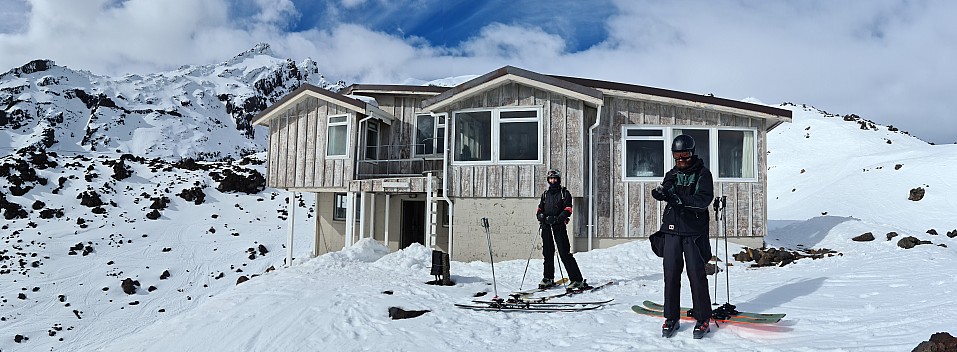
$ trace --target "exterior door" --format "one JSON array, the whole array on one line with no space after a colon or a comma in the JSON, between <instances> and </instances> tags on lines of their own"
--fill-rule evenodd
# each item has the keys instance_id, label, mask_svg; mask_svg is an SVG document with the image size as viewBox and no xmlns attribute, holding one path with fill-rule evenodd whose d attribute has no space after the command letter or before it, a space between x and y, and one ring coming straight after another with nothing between
<instances>
[{"instance_id":1,"label":"exterior door","mask_svg":"<svg viewBox=\"0 0 957 352\"><path fill-rule=\"evenodd\" d=\"M402 201L401 212L402 217L401 222L400 249L406 248L413 243L417 243L425 245L425 201L406 201Z\"/></svg>"}]
</instances>

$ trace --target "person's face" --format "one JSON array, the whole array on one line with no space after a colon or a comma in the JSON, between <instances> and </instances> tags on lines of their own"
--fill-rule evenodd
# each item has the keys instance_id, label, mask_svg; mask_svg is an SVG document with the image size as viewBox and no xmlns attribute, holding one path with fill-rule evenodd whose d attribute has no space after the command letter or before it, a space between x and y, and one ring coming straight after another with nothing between
<instances>
[{"instance_id":1,"label":"person's face","mask_svg":"<svg viewBox=\"0 0 957 352\"><path fill-rule=\"evenodd\" d=\"M553 177L549 177L548 179L547 177L547 182L551 184L554 184L558 182L558 178Z\"/></svg>"},{"instance_id":2,"label":"person's face","mask_svg":"<svg viewBox=\"0 0 957 352\"><path fill-rule=\"evenodd\" d=\"M673 152L672 154L678 169L683 170L689 167L691 163L692 153L689 151L684 151L682 152Z\"/></svg>"}]
</instances>

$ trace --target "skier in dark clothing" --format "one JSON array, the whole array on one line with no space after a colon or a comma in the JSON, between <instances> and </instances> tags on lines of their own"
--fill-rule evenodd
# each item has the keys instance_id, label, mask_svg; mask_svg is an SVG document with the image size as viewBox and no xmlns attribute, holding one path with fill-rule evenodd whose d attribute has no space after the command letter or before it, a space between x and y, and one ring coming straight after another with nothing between
<instances>
[{"instance_id":1,"label":"skier in dark clothing","mask_svg":"<svg viewBox=\"0 0 957 352\"><path fill-rule=\"evenodd\" d=\"M561 175L558 170L552 169L545 175L548 183L548 188L543 194L536 213L536 217L540 223L541 235L543 242L544 272L542 281L539 285L540 288L547 288L555 285L554 276L554 264L553 257L557 248L560 260L568 271L568 275L571 282L567 288L571 290L582 290L588 287L583 278L577 263L570 250L570 243L568 238L566 226L572 213L572 198L569 191L561 185Z\"/></svg>"},{"instance_id":2,"label":"skier in dark clothing","mask_svg":"<svg viewBox=\"0 0 957 352\"><path fill-rule=\"evenodd\" d=\"M695 148L694 139L686 134L675 137L672 146L672 155L675 161L675 167L667 172L661 185L652 191L653 198L667 203L663 213L661 230L664 238L663 254L664 294L664 312L665 322L662 328L663 337L671 337L677 330L680 311L680 289L683 264L687 265L693 303L692 313L697 322L694 329L694 338L700 338L709 332L709 324L712 313L705 264L711 257L711 250L708 238L710 220L707 206L712 202L714 190L712 174L700 158L694 154Z\"/></svg>"}]
</instances>

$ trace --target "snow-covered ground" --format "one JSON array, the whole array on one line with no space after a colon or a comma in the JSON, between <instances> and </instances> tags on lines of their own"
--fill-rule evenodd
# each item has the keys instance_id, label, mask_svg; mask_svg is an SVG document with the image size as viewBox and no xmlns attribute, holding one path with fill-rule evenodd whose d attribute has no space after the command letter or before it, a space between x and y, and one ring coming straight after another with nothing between
<instances>
[{"instance_id":1,"label":"snow-covered ground","mask_svg":"<svg viewBox=\"0 0 957 352\"><path fill-rule=\"evenodd\" d=\"M956 145L932 146L880 126L862 131L858 122L825 115L814 109L791 106L795 113L793 123L780 126L769 135L769 247L828 248L841 254L819 259L802 259L783 267L750 268L748 263L732 261L730 268L730 301L742 311L788 313L778 325L723 324L702 340L692 340L691 324L684 321L676 338L660 338L661 319L637 314L629 308L645 300L662 301L661 263L644 240L575 255L586 278L595 283L613 279L617 284L576 298L614 298L613 302L598 310L570 313L481 312L454 308L453 303L468 303L476 293L493 291L490 265L483 262L452 262L453 287L429 286L430 250L417 245L391 254L380 244L366 239L345 250L309 259L310 237L300 235L293 251L298 258L291 268L282 268L286 235L285 192L271 189L252 195L216 191L208 172L175 170L152 173L145 165L133 164L134 177L120 181L108 181L110 170L92 160L75 167L61 166L75 160L60 156L60 167L37 172L54 181L21 197L6 195L29 210L31 219L4 220L3 248L13 272L0 276L0 350L7 351L531 351L735 350L740 351L907 351L939 330L956 333L957 240L945 234L957 228L957 181L950 176L957 161ZM525 259L495 263L498 294L528 287L538 280L542 260L532 260L524 286ZM206 203L199 205L174 196L158 221L144 219L151 201L141 194L177 193L197 182L208 185ZM93 215L72 196L90 187L100 190L108 184L116 206L106 206L108 214ZM40 198L48 208L64 208L64 219L39 219L28 206ZM297 213L298 229L312 229L313 199L306 198ZM431 311L413 319L390 320L388 307ZM933 242L910 249L898 248L897 241L906 235ZM126 295L119 284L127 276L142 283L134 295ZM94 252L67 256L70 246L93 242ZM724 273L718 275L718 303L726 302ZM908 200L909 190L920 186L927 192L921 201ZM51 194L61 173L71 178L59 194ZM868 231L874 234L874 242L855 242L850 239ZM91 162L100 178L82 182ZM682 301L690 305L690 294L685 283ZM884 234L894 231L901 235L888 242ZM87 228L77 227L78 216L87 219ZM236 285L239 276L259 275ZM716 248L719 259L725 256L723 243ZM742 249L731 243L729 257ZM264 256L258 250L259 243L269 250ZM15 343L15 334L30 338ZM43 264L31 268L32 257ZM169 279L159 278L168 269Z\"/></svg>"}]
</instances>

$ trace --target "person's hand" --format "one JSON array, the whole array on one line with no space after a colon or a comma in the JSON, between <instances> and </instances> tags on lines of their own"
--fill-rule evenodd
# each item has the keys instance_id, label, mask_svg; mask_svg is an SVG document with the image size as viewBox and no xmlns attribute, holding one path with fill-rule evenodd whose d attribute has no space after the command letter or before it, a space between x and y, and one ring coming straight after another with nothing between
<instances>
[{"instance_id":1,"label":"person's hand","mask_svg":"<svg viewBox=\"0 0 957 352\"><path fill-rule=\"evenodd\" d=\"M654 188L651 192L652 197L656 200L660 201L664 201L667 200L667 196L663 193L663 187L659 185L658 187Z\"/></svg>"},{"instance_id":2,"label":"person's hand","mask_svg":"<svg viewBox=\"0 0 957 352\"><path fill-rule=\"evenodd\" d=\"M537 213L536 216L538 222L543 222L545 219L545 215L542 213Z\"/></svg>"},{"instance_id":3,"label":"person's hand","mask_svg":"<svg viewBox=\"0 0 957 352\"><path fill-rule=\"evenodd\" d=\"M673 206L683 206L683 204L677 194L670 192L666 195L667 199L666 201L672 205Z\"/></svg>"},{"instance_id":4,"label":"person's hand","mask_svg":"<svg viewBox=\"0 0 957 352\"><path fill-rule=\"evenodd\" d=\"M549 224L553 224L557 223L557 218L554 216L547 216L545 220L546 223Z\"/></svg>"}]
</instances>

